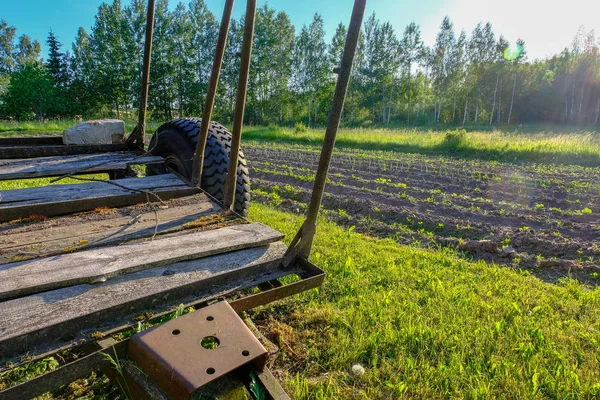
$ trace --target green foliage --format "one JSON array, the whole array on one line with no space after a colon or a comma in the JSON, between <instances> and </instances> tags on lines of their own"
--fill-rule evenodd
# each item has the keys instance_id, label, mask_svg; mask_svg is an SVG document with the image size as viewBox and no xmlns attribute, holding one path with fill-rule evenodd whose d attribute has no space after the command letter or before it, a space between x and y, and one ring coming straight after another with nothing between
<instances>
[{"instance_id":1,"label":"green foliage","mask_svg":"<svg viewBox=\"0 0 600 400\"><path fill-rule=\"evenodd\" d=\"M53 114L57 110L61 108L60 99L55 96L57 93L51 76L43 66L39 64L29 64L22 69L11 74L10 83L3 97L2 109L4 114L19 120L31 120L35 118L40 119Z\"/></svg>"},{"instance_id":2,"label":"green foliage","mask_svg":"<svg viewBox=\"0 0 600 400\"><path fill-rule=\"evenodd\" d=\"M447 131L444 136L444 146L451 150L457 150L462 147L466 145L468 142L467 134L466 130L462 129L458 130L459 129L455 130Z\"/></svg>"},{"instance_id":3,"label":"green foliage","mask_svg":"<svg viewBox=\"0 0 600 400\"><path fill-rule=\"evenodd\" d=\"M557 285L548 284L532 276L481 262L468 262L447 250L432 251L397 245L393 241L373 239L352 232L320 219L311 260L328 272L322 289L305 293L286 303L286 311L278 315L270 327L284 344L279 362L292 363L302 372L288 375L284 384L294 399L329 398L358 398L385 399L403 396L410 398L500 398L509 393L516 398L593 398L599 394L598 323L595 310L600 306L600 291L568 279ZM303 219L255 204L250 209L250 218L267 224L285 233L289 242ZM258 312L257 317L267 319L282 308L273 305ZM365 366L365 375L355 376L350 373L351 366L357 363Z\"/></svg>"},{"instance_id":4,"label":"green foliage","mask_svg":"<svg viewBox=\"0 0 600 400\"><path fill-rule=\"evenodd\" d=\"M54 358L52 357L48 357L41 360L18 367L12 369L5 372L0 373L0 390L31 379L35 377L58 368L60 363Z\"/></svg>"},{"instance_id":5,"label":"green foliage","mask_svg":"<svg viewBox=\"0 0 600 400\"><path fill-rule=\"evenodd\" d=\"M429 130L407 129L339 129L336 141L336 147L348 149L388 151L403 153L436 154L446 155L449 149L464 158L471 159L496 160L510 162L537 162L549 164L560 163L587 166L597 166L600 161L600 137L593 132L559 133L541 131L522 133L508 133L500 131L488 132L475 130L464 134L462 130L436 132ZM257 127L245 127L244 140L274 143L299 144L311 146L322 146L323 130L309 129L303 132L282 128L275 131Z\"/></svg>"},{"instance_id":6,"label":"green foliage","mask_svg":"<svg viewBox=\"0 0 600 400\"><path fill-rule=\"evenodd\" d=\"M303 133L307 131L307 129L305 125L301 122L297 122L294 127L295 134L296 133Z\"/></svg>"},{"instance_id":7,"label":"green foliage","mask_svg":"<svg viewBox=\"0 0 600 400\"><path fill-rule=\"evenodd\" d=\"M428 48L422 40L420 26L410 23L401 35L387 22L373 14L366 18L359 42L342 119L343 125L358 127L399 125L418 126L463 126L471 124L488 129L523 123L546 123L597 127L600 123L600 102L597 95L600 85L600 54L594 32L579 31L570 48L544 60L528 62L525 42L509 43L503 36L495 33L490 23L479 23L471 33L457 33L449 17L443 19L435 42ZM347 29L341 22L334 31L328 45L322 16L317 13L309 24L295 28L287 14L264 5L257 10L245 119L247 123L261 125L273 123L292 127L300 121L308 126L325 126L334 88L335 76L331 71L340 65ZM56 92L53 111L35 118L83 116L135 119L140 87L146 9L146 1L114 1L100 5L90 33L80 27L71 51L63 51L58 40L50 31L46 66L56 85L65 90ZM182 116L202 115L218 30L218 21L204 0L169 5L169 0L159 0L156 9L149 105L149 116L163 121ZM242 41L244 23L242 17L232 20L214 111L214 119L226 122L232 121L238 81L239 61L237 54ZM26 35L16 36L16 29L0 20L0 97L7 87L10 75L28 64L39 62L39 45ZM28 109L1 116L11 118L32 117ZM461 144L450 140L450 148Z\"/></svg>"},{"instance_id":8,"label":"green foliage","mask_svg":"<svg viewBox=\"0 0 600 400\"><path fill-rule=\"evenodd\" d=\"M53 78L56 85L60 86L65 85L68 81L68 69L67 60L64 54L59 50L62 46L52 31L50 31L46 44L48 45L48 58L45 65L49 73Z\"/></svg>"}]
</instances>

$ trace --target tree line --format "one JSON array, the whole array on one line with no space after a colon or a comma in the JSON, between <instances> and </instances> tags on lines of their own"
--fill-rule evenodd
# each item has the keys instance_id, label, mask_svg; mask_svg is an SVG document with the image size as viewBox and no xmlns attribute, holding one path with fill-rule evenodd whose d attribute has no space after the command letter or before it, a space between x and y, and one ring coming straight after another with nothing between
<instances>
[{"instance_id":1,"label":"tree line","mask_svg":"<svg viewBox=\"0 0 600 400\"><path fill-rule=\"evenodd\" d=\"M344 125L359 125L504 124L538 123L598 125L600 116L600 50L595 33L581 28L570 46L560 53L541 60L528 61L525 43L521 39L511 45L504 37L495 33L490 23L479 23L471 33L456 31L450 19L444 17L434 43L429 46L423 42L419 26L412 22L401 32L396 32L391 24L372 14L363 25L343 117ZM0 20L0 117L20 120L53 118L98 117L136 118L144 42L146 5L144 0L131 0L127 5L115 0L99 7L94 23L89 32L80 27L71 49L66 51L52 31L47 38L48 55L45 61L40 58L40 45L25 35L18 36L15 28ZM347 29L341 22L327 44L323 18L317 13L310 23L296 29L285 12L275 10L265 5L257 11L245 123L324 125L336 81L334 70L340 63ZM150 119L167 120L182 116L201 115L217 38L219 21L202 0L193 0L188 4L180 3L171 11L167 0L158 0L156 9L149 105ZM232 20L213 118L226 122L232 121L244 22L242 18Z\"/></svg>"}]
</instances>

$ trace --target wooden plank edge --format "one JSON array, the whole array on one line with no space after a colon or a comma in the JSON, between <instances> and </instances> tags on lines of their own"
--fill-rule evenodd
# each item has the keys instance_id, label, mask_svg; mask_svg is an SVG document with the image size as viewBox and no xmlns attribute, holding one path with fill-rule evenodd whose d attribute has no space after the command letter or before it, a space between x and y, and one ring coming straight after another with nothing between
<instances>
[{"instance_id":1,"label":"wooden plank edge","mask_svg":"<svg viewBox=\"0 0 600 400\"><path fill-rule=\"evenodd\" d=\"M88 342L74 346L64 346L43 352L38 354L32 359L23 362L19 362L14 366L20 366L32 362L38 361L46 357L50 357L62 351L70 350L83 355L88 355L95 351L97 347L104 348L116 342L110 336L133 328L133 325L131 323L118 327L116 327L108 331L102 331L103 337L107 337L107 339L103 339L96 342ZM293 274L300 276L308 276L312 278L317 278L320 276L324 276L324 272L319 268L310 263L301 261L297 266L292 269L285 270L282 276ZM183 303L184 308L192 307L199 308L205 306L207 302L205 299L195 299L193 302ZM154 314L150 320L157 320L174 312L176 308L169 308L159 313ZM281 290L279 299L285 298L290 292L289 290L285 291ZM239 307L238 313L247 311L251 308ZM296 286L302 281L284 285L288 287ZM244 303L245 306L253 307L257 304L251 303ZM233 306L238 300L232 300L229 304ZM4 372L8 368L0 368L0 372ZM77 361L73 361L67 365L71 365L77 363ZM255 297L262 295L259 293L251 296ZM24 384L33 383L29 381ZM51 374L54 372L50 372L46 374Z\"/></svg>"},{"instance_id":2,"label":"wooden plank edge","mask_svg":"<svg viewBox=\"0 0 600 400\"><path fill-rule=\"evenodd\" d=\"M213 230L186 233L173 237L160 238L152 242L142 242L118 246L114 247L113 259L105 261L110 265L119 259L125 259L129 255L136 254L143 260L147 250L154 250L162 254L175 251L171 257L158 257L150 261L124 263L124 267L110 271L92 271L89 265L77 265L80 257L85 257L89 255L93 260L98 251L110 251L111 247L103 247L99 249L90 249L62 255L1 265L0 270L0 275L7 275L5 279L0 282L0 301L75 285L93 283L99 280L107 281L122 275L181 262L213 256L230 252L263 246L283 239L284 235L260 223L235 225ZM11 266L26 266L31 268L31 263L48 259L66 265L74 265L68 275L58 276L52 281L46 280L42 283L29 283L23 282L18 286L13 285L17 277L13 275L11 280ZM214 243L218 241L220 232L224 235L225 229L230 234L225 237L231 239L217 247L206 247L207 243ZM143 252L138 253L134 250L147 245L152 245L154 249L147 249ZM202 243L205 247L201 247L195 250L194 243ZM51 277L53 271L49 270L44 279ZM253 240L245 240L251 236ZM98 267L106 268L106 265Z\"/></svg>"},{"instance_id":3,"label":"wooden plank edge","mask_svg":"<svg viewBox=\"0 0 600 400\"><path fill-rule=\"evenodd\" d=\"M69 214L87 211L102 207L120 207L133 205L141 203L146 203L149 199L151 203L159 201L156 197L145 193L134 192L121 195L61 201L49 203L41 203L12 207L5 209L0 209L0 222L7 222L23 218L27 218L33 215L43 215L47 217ZM183 187L174 189L166 188L155 189L151 191L156 193L162 201L171 199L193 195L201 192L200 189L192 187Z\"/></svg>"},{"instance_id":4,"label":"wooden plank edge","mask_svg":"<svg viewBox=\"0 0 600 400\"><path fill-rule=\"evenodd\" d=\"M102 221L95 221L99 224L94 224L95 229L84 232L76 232L59 237L27 243L27 235L31 235L31 232L24 232L17 234L18 243L0 242L0 268L4 265L15 262L15 257L25 257L29 260L65 254L65 249L75 248L79 251L87 250L119 244L139 242L153 237L156 231L156 238L166 237L183 234L187 231L206 230L214 229L219 222L209 222L205 227L197 228L193 226L194 222L202 218L224 213L223 209L205 197L206 209L194 209L187 215L166 218L161 212L166 210L158 210L159 217L157 230L155 221L145 221L116 225L107 232L101 228ZM55 231L65 227L54 228L50 226L42 230L42 233ZM129 216L117 219L129 221L136 218ZM39 249L28 251L29 246L39 246ZM154 213L144 213L144 217L154 217ZM88 243L77 245L82 240ZM228 220L226 224L232 224Z\"/></svg>"},{"instance_id":5,"label":"wooden plank edge","mask_svg":"<svg viewBox=\"0 0 600 400\"><path fill-rule=\"evenodd\" d=\"M0 138L0 146L24 146L41 145L63 145L63 140L62 136L53 136L46 135L42 136L38 136L16 137L10 137Z\"/></svg>"},{"instance_id":6,"label":"wooden plank edge","mask_svg":"<svg viewBox=\"0 0 600 400\"><path fill-rule=\"evenodd\" d=\"M2 172L2 166L0 166L0 181L7 180L28 179L46 177L60 176L70 174L84 175L86 174L106 172L116 170L124 170L133 165L151 165L163 163L164 161L163 157L151 156L135 158L134 159L108 162L100 162L96 165L74 169L75 170L60 169L60 165L54 166L46 171L19 171L7 173Z\"/></svg>"},{"instance_id":7,"label":"wooden plank edge","mask_svg":"<svg viewBox=\"0 0 600 400\"><path fill-rule=\"evenodd\" d=\"M135 149L130 148L127 143L117 143L115 144L93 145L48 145L36 146L32 145L22 146L0 147L0 159L9 159L32 158L81 154L88 154L109 152L126 151L130 150L135 152Z\"/></svg>"},{"instance_id":8,"label":"wooden plank edge","mask_svg":"<svg viewBox=\"0 0 600 400\"><path fill-rule=\"evenodd\" d=\"M153 293L140 293L140 296L122 303L86 314L74 316L67 320L56 321L52 324L32 332L24 333L0 340L0 360L6 359L35 350L35 347L62 339L69 341L77 336L79 332L88 329L92 326L99 327L106 323L155 308L157 303L164 302L171 304L181 304L185 298L199 297L198 293L202 293L204 298L208 299L247 287L251 287L252 283L260 279L261 275L272 275L281 276L286 272L276 273L281 262L286 247L280 241L261 248L246 249L238 252L253 251L259 249L273 249L273 254L266 260L252 263L248 265L169 289L157 291ZM110 285L114 288L114 283L109 282L97 286ZM207 258L191 261L201 263ZM53 291L59 293L70 288ZM154 270L165 269L164 265ZM226 255L222 254L214 257L222 257Z\"/></svg>"}]
</instances>

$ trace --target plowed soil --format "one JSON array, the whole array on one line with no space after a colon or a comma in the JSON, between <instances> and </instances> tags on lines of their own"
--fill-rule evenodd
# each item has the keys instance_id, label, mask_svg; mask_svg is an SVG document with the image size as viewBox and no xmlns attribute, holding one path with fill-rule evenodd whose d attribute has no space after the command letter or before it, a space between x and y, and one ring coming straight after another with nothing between
<instances>
[{"instance_id":1,"label":"plowed soil","mask_svg":"<svg viewBox=\"0 0 600 400\"><path fill-rule=\"evenodd\" d=\"M526 163L511 163L387 152L344 150L338 149L334 155L323 205L325 217L358 231L381 237L391 237L402 243L432 248L451 247L467 256L518 268L549 281L570 277L596 284L600 279L600 223L599 218L600 168ZM268 146L258 143L246 143L244 150L249 161L254 199L302 214L309 199L319 154L319 148L300 146Z\"/></svg>"}]
</instances>

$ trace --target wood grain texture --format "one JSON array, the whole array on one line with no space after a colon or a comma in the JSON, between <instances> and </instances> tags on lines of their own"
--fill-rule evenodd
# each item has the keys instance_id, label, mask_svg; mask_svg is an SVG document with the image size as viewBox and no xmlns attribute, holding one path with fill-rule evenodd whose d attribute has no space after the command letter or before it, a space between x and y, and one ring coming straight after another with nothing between
<instances>
[{"instance_id":1,"label":"wood grain texture","mask_svg":"<svg viewBox=\"0 0 600 400\"><path fill-rule=\"evenodd\" d=\"M0 180L5 180L29 178L57 176L75 173L82 171L85 173L123 169L131 165L155 164L164 162L163 157L149 156L137 156L136 154L128 152L115 152L115 153L80 155L74 155L58 157L47 157L32 159L24 159L0 160Z\"/></svg>"},{"instance_id":2,"label":"wood grain texture","mask_svg":"<svg viewBox=\"0 0 600 400\"><path fill-rule=\"evenodd\" d=\"M129 189L101 181L76 184L69 184L0 191L0 222L23 218L36 214L50 216L91 210L101 206L116 207L129 205L149 201L157 201L156 197L139 191L147 191L154 192L164 200L175 197L180 197L198 193L199 189L190 187L173 174L165 174L140 178L131 178L112 181Z\"/></svg>"},{"instance_id":3,"label":"wood grain texture","mask_svg":"<svg viewBox=\"0 0 600 400\"><path fill-rule=\"evenodd\" d=\"M182 261L200 258L241 249L260 246L283 239L283 235L273 229L259 223L239 225L212 230L188 233L173 237L164 238L143 242L81 251L50 257L7 264L0 266L0 300L26 295L78 284L105 281L120 275Z\"/></svg>"},{"instance_id":4,"label":"wood grain texture","mask_svg":"<svg viewBox=\"0 0 600 400\"><path fill-rule=\"evenodd\" d=\"M273 269L277 271L287 247L283 243L277 242L265 246L236 251L137 272L121 276L103 283L94 285L88 284L72 286L38 294L0 302L0 360L34 350L35 346L60 339L69 340L76 337L79 332L85 329L91 329L129 315L149 310L164 303L173 305L184 303L183 299L192 297L196 299L211 298L219 294L251 286L262 279L264 274L269 279L273 278Z\"/></svg>"},{"instance_id":5,"label":"wood grain texture","mask_svg":"<svg viewBox=\"0 0 600 400\"><path fill-rule=\"evenodd\" d=\"M85 154L102 153L124 151L132 150L128 144L123 142L114 144L86 145L65 145L49 144L44 141L37 146L36 142L24 145L4 146L0 142L0 159L18 159L42 157L60 156L80 154Z\"/></svg>"},{"instance_id":6,"label":"wood grain texture","mask_svg":"<svg viewBox=\"0 0 600 400\"><path fill-rule=\"evenodd\" d=\"M119 209L101 210L87 214L71 215L38 221L33 224L5 226L0 231L0 265L20 260L36 258L63 253L67 249L76 249L80 250L149 237L153 236L158 217L157 236L184 230L187 224L207 218L223 209L208 199L203 193L187 198L167 201L168 208L158 208L155 213L149 205L137 205Z\"/></svg>"}]
</instances>

